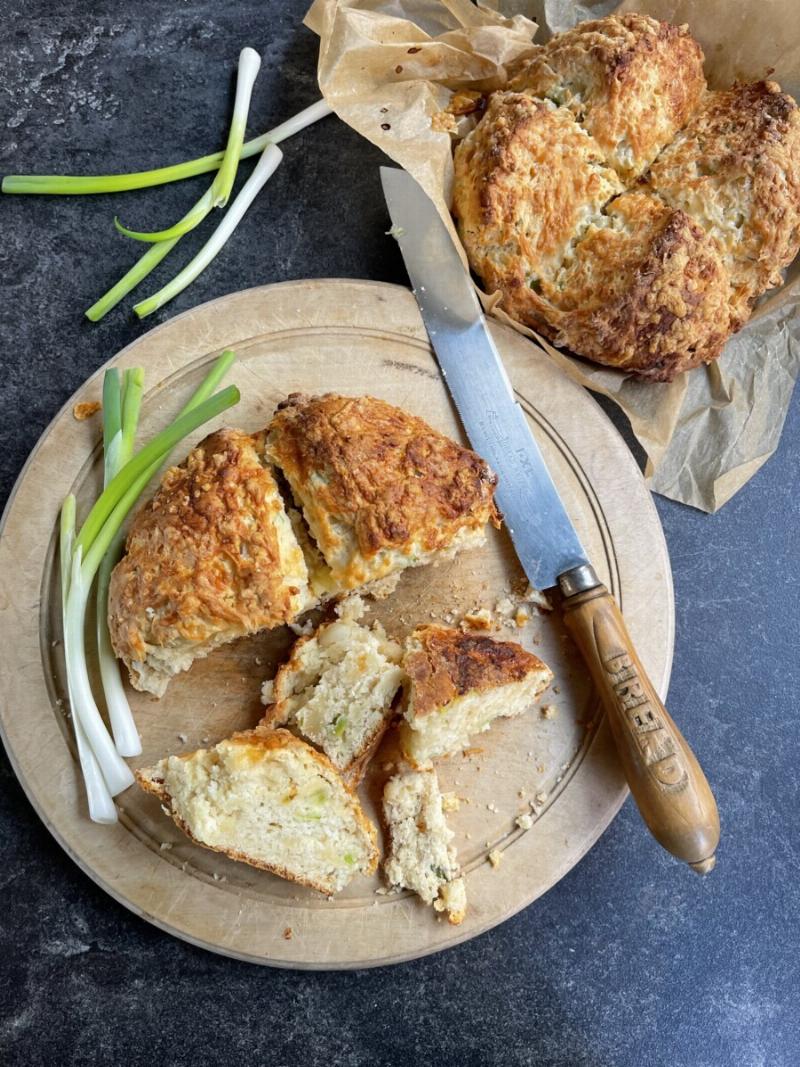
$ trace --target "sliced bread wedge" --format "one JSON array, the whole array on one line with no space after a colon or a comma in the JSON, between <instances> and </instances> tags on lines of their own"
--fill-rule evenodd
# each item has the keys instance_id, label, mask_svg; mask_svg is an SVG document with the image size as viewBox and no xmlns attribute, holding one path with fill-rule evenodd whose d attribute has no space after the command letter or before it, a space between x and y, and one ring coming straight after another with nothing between
<instances>
[{"instance_id":1,"label":"sliced bread wedge","mask_svg":"<svg viewBox=\"0 0 800 1067\"><path fill-rule=\"evenodd\" d=\"M273 682L266 682L262 692L268 707L258 730L285 724L319 748L351 782L360 780L369 757L379 742L391 718L394 698L402 686L401 646L387 638L380 627L367 628L349 617L321 625L312 635L301 639L295 644L289 659L279 670Z\"/></svg>"},{"instance_id":2,"label":"sliced bread wedge","mask_svg":"<svg viewBox=\"0 0 800 1067\"><path fill-rule=\"evenodd\" d=\"M286 730L274 730L264 735L251 731L235 734L212 748L198 750L187 755L166 757L154 766L135 772L139 786L158 797L179 828L200 845L329 895L343 889L356 874L372 874L378 862L375 828L364 814L355 794L348 788L327 758Z\"/></svg>"},{"instance_id":3,"label":"sliced bread wedge","mask_svg":"<svg viewBox=\"0 0 800 1067\"><path fill-rule=\"evenodd\" d=\"M433 769L420 770L406 770L391 778L384 787L383 810L389 838L389 851L384 863L384 872L388 883L393 889L407 888L418 894L425 903L432 904L437 911L446 911L449 923L457 925L463 921L467 906L465 881L461 873L455 850L450 843L454 835L447 825L437 775Z\"/></svg>"},{"instance_id":4,"label":"sliced bread wedge","mask_svg":"<svg viewBox=\"0 0 800 1067\"><path fill-rule=\"evenodd\" d=\"M403 663L407 677L404 719L401 728L401 744L405 757L416 766L423 766L435 758L459 752L468 746L472 736L486 730L496 718L516 716L528 710L552 681L554 675L543 662L517 644L438 625L417 627L408 641Z\"/></svg>"}]
</instances>

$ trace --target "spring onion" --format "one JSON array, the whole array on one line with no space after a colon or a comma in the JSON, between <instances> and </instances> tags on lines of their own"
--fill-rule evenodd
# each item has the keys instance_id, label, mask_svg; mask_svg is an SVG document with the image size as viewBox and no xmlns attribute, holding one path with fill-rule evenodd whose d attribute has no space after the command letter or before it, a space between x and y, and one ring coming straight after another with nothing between
<instances>
[{"instance_id":1,"label":"spring onion","mask_svg":"<svg viewBox=\"0 0 800 1067\"><path fill-rule=\"evenodd\" d=\"M124 174L93 176L33 175L10 175L3 178L1 189L5 194L82 195L127 191L173 182L216 170L222 165L224 152L217 152L191 161L151 170ZM245 143L241 152L242 159L258 155L270 144L278 144L332 113L332 109L321 99L266 133Z\"/></svg>"},{"instance_id":2,"label":"spring onion","mask_svg":"<svg viewBox=\"0 0 800 1067\"><path fill-rule=\"evenodd\" d=\"M176 277L155 294L134 306L135 313L141 318L151 314L177 295L199 276L222 249L236 228L252 202L268 179L273 174L283 157L282 152L274 145L268 145L250 176L232 203L218 227L198 253Z\"/></svg>"},{"instance_id":3,"label":"spring onion","mask_svg":"<svg viewBox=\"0 0 800 1067\"><path fill-rule=\"evenodd\" d=\"M98 568L96 599L96 623L98 658L102 686L116 749L125 758L141 754L141 744L110 640L107 622L108 595L111 573L121 551L124 533L120 530ZM143 393L144 373L140 367L125 371L124 384L120 387L119 373L115 367L105 373L103 391L104 488L133 455L135 436Z\"/></svg>"},{"instance_id":4,"label":"spring onion","mask_svg":"<svg viewBox=\"0 0 800 1067\"><path fill-rule=\"evenodd\" d=\"M154 438L114 475L93 507L74 543L69 586L64 613L64 646L73 717L85 731L87 739L109 792L113 796L128 787L133 780L130 770L121 758L106 729L92 695L86 660L84 638L86 610L90 588L103 559L112 546L127 515L147 483L154 469L183 437L239 400L238 390L231 386L210 397L177 418L173 424Z\"/></svg>"},{"instance_id":5,"label":"spring onion","mask_svg":"<svg viewBox=\"0 0 800 1067\"><path fill-rule=\"evenodd\" d=\"M117 811L105 782L98 763L90 746L80 719L73 712L72 717L77 746L79 762L85 784L90 818L96 823L111 824L117 821ZM71 493L65 500L61 513L60 542L60 560L63 616L65 618L71 572L71 563L75 531L76 499ZM70 708L73 709L75 704L71 682L67 675L67 689Z\"/></svg>"},{"instance_id":6,"label":"spring onion","mask_svg":"<svg viewBox=\"0 0 800 1067\"><path fill-rule=\"evenodd\" d=\"M229 199L240 161L253 87L261 64L261 57L254 49L247 47L240 52L233 114L228 140L221 165L209 189L181 220L168 229L152 232L137 232L124 227L115 217L115 226L122 234L140 241L155 243L179 237L197 226L212 209L225 206Z\"/></svg>"}]
</instances>

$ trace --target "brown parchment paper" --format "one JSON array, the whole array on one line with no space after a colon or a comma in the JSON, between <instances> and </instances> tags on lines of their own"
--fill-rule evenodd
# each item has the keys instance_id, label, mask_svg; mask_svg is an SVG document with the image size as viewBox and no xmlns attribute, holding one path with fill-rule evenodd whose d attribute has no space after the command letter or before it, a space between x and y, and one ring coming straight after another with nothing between
<instances>
[{"instance_id":1,"label":"brown parchment paper","mask_svg":"<svg viewBox=\"0 0 800 1067\"><path fill-rule=\"evenodd\" d=\"M506 0L505 4L475 7L469 0L315 0L305 22L320 38L318 77L323 96L341 118L411 173L431 196L467 263L449 213L453 176L451 134L436 127L456 90L502 88L511 67L533 53L541 40L582 20L616 10L636 10L678 23L688 23L706 54L706 74L712 88L771 74L793 96L800 96L800 11L797 0L643 0L615 5L607 1L575 3L570 0ZM498 297L479 292L486 310L531 338L575 381L612 399L624 411L647 456L646 475L653 491L706 511L716 511L744 485L776 449L800 365L800 262L795 261L782 288L762 298L749 325L729 341L719 361L685 373L669 384L641 382L562 352L508 317L497 306Z\"/></svg>"}]
</instances>

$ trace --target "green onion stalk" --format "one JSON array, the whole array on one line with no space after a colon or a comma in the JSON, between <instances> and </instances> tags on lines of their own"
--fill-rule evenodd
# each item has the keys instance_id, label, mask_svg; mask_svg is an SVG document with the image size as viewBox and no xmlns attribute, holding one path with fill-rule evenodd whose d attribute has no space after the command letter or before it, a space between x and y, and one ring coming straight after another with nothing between
<instances>
[{"instance_id":1,"label":"green onion stalk","mask_svg":"<svg viewBox=\"0 0 800 1067\"><path fill-rule=\"evenodd\" d=\"M69 195L86 195L134 190L173 182L213 171L221 167L225 152L217 152L191 161L146 171L112 175L82 176L48 175L10 175L3 178L2 192L8 194ZM245 143L241 152L242 159L260 155L269 144L278 144L332 113L332 109L321 99L266 133Z\"/></svg>"},{"instance_id":2,"label":"green onion stalk","mask_svg":"<svg viewBox=\"0 0 800 1067\"><path fill-rule=\"evenodd\" d=\"M207 379L178 418L137 453L114 474L95 503L74 542L71 560L64 558L64 573L69 570L70 578L64 613L64 640L66 665L72 711L77 731L82 729L98 765L109 794L113 796L132 785L133 777L108 734L92 694L85 654L85 624L87 603L92 583L119 534L124 521L154 473L179 441L203 424L238 402L240 393L233 385L211 396ZM212 389L221 377L220 363L227 369L231 356L226 352L209 374ZM121 399L120 427L109 426L106 436L113 430L112 442L120 432L125 438L124 415L126 388ZM64 506L69 520L69 497ZM135 404L131 401L128 416Z\"/></svg>"},{"instance_id":3,"label":"green onion stalk","mask_svg":"<svg viewBox=\"0 0 800 1067\"><path fill-rule=\"evenodd\" d=\"M107 621L108 607L108 592L112 570L120 555L124 533L119 529L98 570L96 597L96 622L98 657L102 686L117 752L124 757L138 756L141 752L141 743L122 681L119 668L111 644ZM122 386L117 368L111 368L105 374L103 392L104 464L104 489L132 457L143 393L144 375L142 368L126 369Z\"/></svg>"},{"instance_id":4,"label":"green onion stalk","mask_svg":"<svg viewBox=\"0 0 800 1067\"><path fill-rule=\"evenodd\" d=\"M183 218L167 229L153 232L141 232L128 229L115 218L115 225L118 231L124 235L143 242L157 243L179 237L196 227L212 209L226 206L235 180L242 151L253 87L261 65L261 57L254 49L247 47L240 52L233 114L228 139L221 164L209 189Z\"/></svg>"},{"instance_id":5,"label":"green onion stalk","mask_svg":"<svg viewBox=\"0 0 800 1067\"><path fill-rule=\"evenodd\" d=\"M177 295L201 274L223 248L257 195L283 159L282 151L274 145L268 145L248 179L234 200L217 228L203 247L179 274L157 292L134 306L134 311L140 319L153 313Z\"/></svg>"},{"instance_id":6,"label":"green onion stalk","mask_svg":"<svg viewBox=\"0 0 800 1067\"><path fill-rule=\"evenodd\" d=\"M103 824L113 824L118 820L117 811L96 758L92 750L80 719L73 712L72 717L77 746L79 762L86 789L89 814L92 821ZM65 619L71 574L71 564L75 534L76 500L71 493L65 500L61 512L60 539L60 552L62 607L62 614ZM67 689L70 708L74 708L75 704L71 680L67 674Z\"/></svg>"}]
</instances>

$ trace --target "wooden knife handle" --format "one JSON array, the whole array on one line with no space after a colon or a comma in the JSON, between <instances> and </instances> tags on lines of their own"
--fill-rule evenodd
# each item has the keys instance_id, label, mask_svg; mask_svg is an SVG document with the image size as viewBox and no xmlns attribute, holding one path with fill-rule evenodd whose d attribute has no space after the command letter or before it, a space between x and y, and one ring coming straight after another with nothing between
<instances>
[{"instance_id":1,"label":"wooden knife handle","mask_svg":"<svg viewBox=\"0 0 800 1067\"><path fill-rule=\"evenodd\" d=\"M559 579L564 597L564 622L582 653L607 712L623 769L642 817L657 841L668 851L691 866L697 872L704 875L713 869L720 831L718 811L710 786L695 756L659 698L636 653L616 602L603 584L584 588L596 576L590 567L580 567Z\"/></svg>"}]
</instances>

